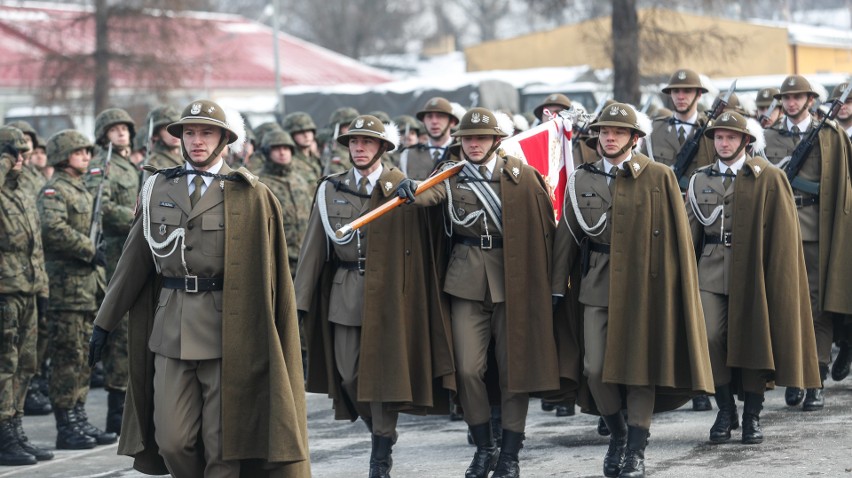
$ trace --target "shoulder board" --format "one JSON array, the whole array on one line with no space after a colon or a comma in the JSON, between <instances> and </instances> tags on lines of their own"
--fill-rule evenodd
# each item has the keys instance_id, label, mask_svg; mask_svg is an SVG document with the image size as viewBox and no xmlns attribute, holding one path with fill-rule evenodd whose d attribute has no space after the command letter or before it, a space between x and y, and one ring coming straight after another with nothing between
<instances>
[{"instance_id":1,"label":"shoulder board","mask_svg":"<svg viewBox=\"0 0 852 478\"><path fill-rule=\"evenodd\" d=\"M259 180L258 176L253 173L244 167L240 167L240 168L232 172L231 174L244 179L251 187L255 187Z\"/></svg>"}]
</instances>

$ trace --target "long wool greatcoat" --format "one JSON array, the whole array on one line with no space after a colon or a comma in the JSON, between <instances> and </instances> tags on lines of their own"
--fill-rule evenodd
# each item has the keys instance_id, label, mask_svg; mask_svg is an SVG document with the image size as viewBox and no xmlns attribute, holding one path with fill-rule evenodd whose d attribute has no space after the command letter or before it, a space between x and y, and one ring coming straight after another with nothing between
<instances>
[{"instance_id":1,"label":"long wool greatcoat","mask_svg":"<svg viewBox=\"0 0 852 478\"><path fill-rule=\"evenodd\" d=\"M763 158L748 158L734 182L734 211L733 218L728 312L727 363L729 367L761 370L769 373L768 380L780 385L801 388L816 388L821 387L800 229L790 186L783 173ZM697 246L701 245L704 227L695 222L693 234Z\"/></svg>"},{"instance_id":2,"label":"long wool greatcoat","mask_svg":"<svg viewBox=\"0 0 852 478\"><path fill-rule=\"evenodd\" d=\"M671 169L636 152L618 180L612 209L608 219L612 222L608 329L603 374L603 382L639 386L656 385L655 412L676 409L695 394L714 392L703 313L699 295L696 264L686 213L678 185ZM565 289L569 274L580 259L581 247L577 241L585 238L570 204L566 204L554 248L555 271L554 292ZM579 400L585 410L594 410L594 404L585 401L592 397L581 390ZM582 321L582 315L570 314L558 320Z\"/></svg>"},{"instance_id":3,"label":"long wool greatcoat","mask_svg":"<svg viewBox=\"0 0 852 478\"><path fill-rule=\"evenodd\" d=\"M367 225L367 249L358 379L357 400L363 402L381 402L398 411L419 414L448 412L448 394L442 388L454 389L454 372L448 309L438 293L436 263L432 259L430 241L438 235L429 233L421 217L422 211L415 208L398 208ZM334 362L333 327L327 318L331 287L337 259L332 251L313 290L313 298L304 325L308 347L308 391L328 394L333 400L336 419L355 420L358 416L341 387L341 379ZM396 197L397 186L404 176L401 171L386 164L370 199L370 210ZM303 253L307 253L309 245L304 244Z\"/></svg>"},{"instance_id":4,"label":"long wool greatcoat","mask_svg":"<svg viewBox=\"0 0 852 478\"><path fill-rule=\"evenodd\" d=\"M225 266L222 310L222 400L223 460L243 460L241 476L310 477L306 407L295 301L279 205L271 192L248 171L241 167L235 180L224 181L225 209ZM110 328L109 323L130 310L128 335L129 345L130 375L118 453L135 457L134 468L147 474L168 474L154 439L153 396L154 354L148 350L148 340L153 324L161 278L156 273L149 248L142 234L142 219L138 214L95 324Z\"/></svg>"}]
</instances>

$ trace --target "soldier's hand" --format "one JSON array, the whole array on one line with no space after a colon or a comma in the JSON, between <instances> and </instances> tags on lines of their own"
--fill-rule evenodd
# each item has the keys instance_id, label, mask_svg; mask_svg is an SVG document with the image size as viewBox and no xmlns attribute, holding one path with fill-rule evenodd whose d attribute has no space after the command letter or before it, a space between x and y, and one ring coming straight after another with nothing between
<instances>
[{"instance_id":1,"label":"soldier's hand","mask_svg":"<svg viewBox=\"0 0 852 478\"><path fill-rule=\"evenodd\" d=\"M92 266L97 266L106 267L107 261L105 252L101 249L97 249L95 255L91 261Z\"/></svg>"},{"instance_id":2,"label":"soldier's hand","mask_svg":"<svg viewBox=\"0 0 852 478\"><path fill-rule=\"evenodd\" d=\"M399 184L397 190L397 195L402 199L404 199L406 204L412 204L415 200L415 192L417 188L417 182L408 178L404 178Z\"/></svg>"},{"instance_id":3,"label":"soldier's hand","mask_svg":"<svg viewBox=\"0 0 852 478\"><path fill-rule=\"evenodd\" d=\"M552 309L554 316L560 304L563 297L558 295L553 295L552 298Z\"/></svg>"},{"instance_id":4,"label":"soldier's hand","mask_svg":"<svg viewBox=\"0 0 852 478\"><path fill-rule=\"evenodd\" d=\"M37 314L38 320L42 321L46 315L48 304L48 297L36 297Z\"/></svg>"},{"instance_id":5,"label":"soldier's hand","mask_svg":"<svg viewBox=\"0 0 852 478\"><path fill-rule=\"evenodd\" d=\"M95 364L100 361L103 351L104 350L109 332L97 325L95 325L93 331L89 346L90 346L88 360L89 367L94 367Z\"/></svg>"}]
</instances>

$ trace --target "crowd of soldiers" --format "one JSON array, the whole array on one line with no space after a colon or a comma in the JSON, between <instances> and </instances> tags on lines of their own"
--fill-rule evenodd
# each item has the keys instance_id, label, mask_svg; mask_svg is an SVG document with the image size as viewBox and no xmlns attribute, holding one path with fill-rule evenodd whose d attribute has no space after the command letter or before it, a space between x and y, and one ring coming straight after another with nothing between
<instances>
[{"instance_id":1,"label":"crowd of soldiers","mask_svg":"<svg viewBox=\"0 0 852 478\"><path fill-rule=\"evenodd\" d=\"M786 403L810 411L824 408L823 382L847 378L852 360L852 298L844 286L852 269L852 255L841 246L851 238L852 101L846 84L837 85L827 103L845 100L834 112L817 109L818 94L806 78L793 74L777 87L758 91L755 113L746 112L732 92L703 112L699 101L708 91L695 71L680 68L661 91L668 104L649 117L632 105L609 100L590 120L573 125L573 160L561 217L555 217L550 188L540 172L499 148L503 138L580 108L560 93L549 95L526 119L480 108L465 109L438 96L412 115L362 114L348 106L335 111L321 130L304 111L248 129L209 101L194 102L182 112L167 105L150 110L141 132L126 111L112 107L97 115L93 144L80 131L64 130L44 141L28 123L16 122L0 127L2 370L0 374L0 465L28 465L54 456L30 443L22 427L22 415L55 413L58 449L83 449L116 442L129 422L134 437L144 425L124 415L125 406L142 407L129 391L135 355L145 351L186 362L192 333L217 352L190 360L220 359L223 382L227 362L222 336L204 337L202 327L226 327L221 296L185 317L191 294L235 289L221 270L192 272L207 255L227 255L229 211L207 198L226 193L225 181L260 181L278 202L271 209L285 236L288 306L298 321L305 389L332 397L336 419L363 420L372 437L369 477L390 477L398 413L443 414L466 421L475 452L465 477L517 477L530 396L541 397L541 409L570 417L576 409L601 416L597 432L611 437L603 463L604 476L642 477L652 414L676 408L691 400L694 410L711 410L710 394L719 408L708 439L724 443L741 424L743 444L763 442L760 420L764 390L784 385ZM240 459L223 448L232 444L217 425L186 425L178 410L167 418L154 416L155 433L119 451L137 457L137 468L191 477L215 464L224 476L238 476ZM120 298L141 266L121 251L144 249L154 255L153 286L188 294L182 306L163 293L154 306L184 319L174 353L167 324L142 325L143 349L133 349L133 308ZM103 385L109 396L105 431L88 422L85 406L94 362L103 359ZM398 197L409 204L356 229L346 226ZM145 468L141 457L152 438L166 468ZM191 135L222 130L212 148L190 146ZM204 452L181 456L187 445L164 436L202 440ZM205 208L196 240L192 234L195 203ZM186 184L180 198L166 191L167 182ZM179 232L184 243L161 256ZM152 218L144 202L160 205ZM192 240L202 241L201 251L192 252ZM735 396L744 402L741 418Z\"/></svg>"}]
</instances>

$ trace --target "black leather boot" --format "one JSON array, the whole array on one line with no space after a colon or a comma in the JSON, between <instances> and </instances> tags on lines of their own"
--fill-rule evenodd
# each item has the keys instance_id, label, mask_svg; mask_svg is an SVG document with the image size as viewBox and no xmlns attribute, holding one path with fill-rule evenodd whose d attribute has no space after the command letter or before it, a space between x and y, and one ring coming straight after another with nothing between
<instances>
[{"instance_id":1,"label":"black leather boot","mask_svg":"<svg viewBox=\"0 0 852 478\"><path fill-rule=\"evenodd\" d=\"M792 387L787 387L785 391L785 401L788 406L796 406L800 404L803 400L805 396L805 392L803 389Z\"/></svg>"},{"instance_id":2,"label":"black leather boot","mask_svg":"<svg viewBox=\"0 0 852 478\"><path fill-rule=\"evenodd\" d=\"M615 414L601 417L603 419L611 433L610 438L609 447L606 453L603 464L603 473L605 477L618 477L624 464L625 450L627 442L627 437L628 429L623 416L620 412Z\"/></svg>"},{"instance_id":3,"label":"black leather boot","mask_svg":"<svg viewBox=\"0 0 852 478\"><path fill-rule=\"evenodd\" d=\"M745 397L743 420L742 443L747 444L758 444L763 442L763 434L759 422L759 418L764 398L763 394L746 392Z\"/></svg>"},{"instance_id":4,"label":"black leather boot","mask_svg":"<svg viewBox=\"0 0 852 478\"><path fill-rule=\"evenodd\" d=\"M390 478L390 471L392 467L392 455L393 438L375 435L372 435L372 448L370 460L369 478Z\"/></svg>"},{"instance_id":5,"label":"black leather boot","mask_svg":"<svg viewBox=\"0 0 852 478\"><path fill-rule=\"evenodd\" d=\"M736 404L732 390L728 384L721 386L717 386L715 397L719 410L715 421L710 430L710 441L713 443L722 443L728 441L731 437L731 430L739 428L739 421Z\"/></svg>"},{"instance_id":6,"label":"black leather boot","mask_svg":"<svg viewBox=\"0 0 852 478\"><path fill-rule=\"evenodd\" d=\"M571 400L565 400L556 404L556 417L566 417L575 415L575 403Z\"/></svg>"},{"instance_id":7,"label":"black leather boot","mask_svg":"<svg viewBox=\"0 0 852 478\"><path fill-rule=\"evenodd\" d=\"M56 449L68 449L73 450L94 448L97 444L96 440L82 432L76 421L76 416L71 409L63 409L54 407L54 413L57 424L57 434Z\"/></svg>"},{"instance_id":8,"label":"black leather boot","mask_svg":"<svg viewBox=\"0 0 852 478\"><path fill-rule=\"evenodd\" d=\"M649 434L649 430L634 426L628 426L627 447L625 454L624 465L621 472L618 476L621 478L644 478L645 474L644 453L647 445Z\"/></svg>"},{"instance_id":9,"label":"black leather boot","mask_svg":"<svg viewBox=\"0 0 852 478\"><path fill-rule=\"evenodd\" d=\"M603 418L604 417L599 417L599 420L597 426L597 433L601 436L608 436L610 435L610 431L607 426Z\"/></svg>"},{"instance_id":10,"label":"black leather boot","mask_svg":"<svg viewBox=\"0 0 852 478\"><path fill-rule=\"evenodd\" d=\"M500 406L491 406L490 413L491 417L490 420L492 431L492 433L495 443L501 442L502 438L502 410Z\"/></svg>"},{"instance_id":11,"label":"black leather boot","mask_svg":"<svg viewBox=\"0 0 852 478\"><path fill-rule=\"evenodd\" d=\"M127 392L115 390L108 390L108 408L106 420L106 433L114 433L120 436L126 393Z\"/></svg>"},{"instance_id":12,"label":"black leather boot","mask_svg":"<svg viewBox=\"0 0 852 478\"><path fill-rule=\"evenodd\" d=\"M101 430L89 423L86 411L83 403L78 402L74 408L70 413L73 414L80 430L85 434L96 439L98 445L103 445L115 443L117 440L117 435L114 433L108 433Z\"/></svg>"},{"instance_id":13,"label":"black leather boot","mask_svg":"<svg viewBox=\"0 0 852 478\"><path fill-rule=\"evenodd\" d=\"M472 461L465 473L465 478L487 478L489 473L495 469L497 462L499 451L493 437L493 430L490 422L469 427L469 431L474 443L477 447Z\"/></svg>"},{"instance_id":14,"label":"black leather boot","mask_svg":"<svg viewBox=\"0 0 852 478\"><path fill-rule=\"evenodd\" d=\"M693 397L692 401L693 405L693 411L708 411L712 410L712 405L708 396L706 395L700 395Z\"/></svg>"},{"instance_id":15,"label":"black leather boot","mask_svg":"<svg viewBox=\"0 0 852 478\"><path fill-rule=\"evenodd\" d=\"M27 453L34 456L37 461L47 461L54 458L54 454L50 451L38 447L30 442L22 427L22 419L20 414L12 419L13 428L15 436L22 449Z\"/></svg>"},{"instance_id":16,"label":"black leather boot","mask_svg":"<svg viewBox=\"0 0 852 478\"><path fill-rule=\"evenodd\" d=\"M504 430L501 443L501 449L495 470L491 478L519 478L520 475L518 454L525 436L523 432L516 432L509 430Z\"/></svg>"},{"instance_id":17,"label":"black leather boot","mask_svg":"<svg viewBox=\"0 0 852 478\"><path fill-rule=\"evenodd\" d=\"M549 402L542 399L541 402L541 410L547 412L551 412L555 409L556 405L554 402Z\"/></svg>"},{"instance_id":18,"label":"black leather boot","mask_svg":"<svg viewBox=\"0 0 852 478\"><path fill-rule=\"evenodd\" d=\"M824 391L822 386L819 388L809 388L806 392L803 404L803 411L816 411L824 408ZM823 384L827 377L828 373L828 368L827 364L819 364L821 380Z\"/></svg>"},{"instance_id":19,"label":"black leather boot","mask_svg":"<svg viewBox=\"0 0 852 478\"><path fill-rule=\"evenodd\" d=\"M841 381L849 375L850 371L850 365L852 365L852 348L847 341L838 342L839 352L832 365L831 370L831 376L834 381Z\"/></svg>"},{"instance_id":20,"label":"black leather boot","mask_svg":"<svg viewBox=\"0 0 852 478\"><path fill-rule=\"evenodd\" d=\"M31 416L36 415L48 415L53 411L48 397L42 393L40 383L34 378L30 383L24 405L24 413Z\"/></svg>"},{"instance_id":21,"label":"black leather boot","mask_svg":"<svg viewBox=\"0 0 852 478\"><path fill-rule=\"evenodd\" d=\"M32 465L37 463L36 459L33 455L26 452L21 446L15 434L14 429L13 419L8 419L0 422L0 465L11 466Z\"/></svg>"}]
</instances>

